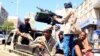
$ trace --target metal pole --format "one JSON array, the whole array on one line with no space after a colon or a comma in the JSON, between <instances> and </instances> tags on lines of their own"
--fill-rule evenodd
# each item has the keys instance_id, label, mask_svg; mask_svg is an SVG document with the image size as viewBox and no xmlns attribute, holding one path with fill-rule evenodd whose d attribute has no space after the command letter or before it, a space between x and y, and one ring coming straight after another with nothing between
<instances>
[{"instance_id":1,"label":"metal pole","mask_svg":"<svg viewBox=\"0 0 100 56\"><path fill-rule=\"evenodd\" d=\"M18 17L18 13L19 5L19 0L16 0L16 14Z\"/></svg>"}]
</instances>

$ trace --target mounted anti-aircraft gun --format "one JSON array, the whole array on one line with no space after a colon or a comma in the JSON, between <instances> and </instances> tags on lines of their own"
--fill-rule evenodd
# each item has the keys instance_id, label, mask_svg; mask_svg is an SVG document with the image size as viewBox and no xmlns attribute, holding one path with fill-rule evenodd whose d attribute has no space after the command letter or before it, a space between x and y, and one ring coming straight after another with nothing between
<instances>
[{"instance_id":1,"label":"mounted anti-aircraft gun","mask_svg":"<svg viewBox=\"0 0 100 56\"><path fill-rule=\"evenodd\" d=\"M58 15L51 11L37 7L40 11L41 12L37 12L35 18L36 21L45 23L53 25L59 22L57 22L51 18L53 18L53 16L58 16L56 17L62 18L62 16Z\"/></svg>"}]
</instances>

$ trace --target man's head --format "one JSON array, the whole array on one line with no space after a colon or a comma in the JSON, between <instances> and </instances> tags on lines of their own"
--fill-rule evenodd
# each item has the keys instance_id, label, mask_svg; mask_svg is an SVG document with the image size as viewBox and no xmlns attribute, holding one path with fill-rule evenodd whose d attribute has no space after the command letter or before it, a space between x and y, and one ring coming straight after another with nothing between
<instances>
[{"instance_id":1,"label":"man's head","mask_svg":"<svg viewBox=\"0 0 100 56\"><path fill-rule=\"evenodd\" d=\"M68 3L64 3L64 5L65 9L70 8L72 8L72 3L70 2Z\"/></svg>"},{"instance_id":2,"label":"man's head","mask_svg":"<svg viewBox=\"0 0 100 56\"><path fill-rule=\"evenodd\" d=\"M59 39L63 39L63 31L60 31L58 35L59 37Z\"/></svg>"},{"instance_id":3,"label":"man's head","mask_svg":"<svg viewBox=\"0 0 100 56\"><path fill-rule=\"evenodd\" d=\"M80 40L84 40L86 37L86 33L84 32L80 32L79 34L79 38Z\"/></svg>"},{"instance_id":4,"label":"man's head","mask_svg":"<svg viewBox=\"0 0 100 56\"><path fill-rule=\"evenodd\" d=\"M55 25L55 30L59 30L60 28L60 26L59 25Z\"/></svg>"},{"instance_id":5,"label":"man's head","mask_svg":"<svg viewBox=\"0 0 100 56\"><path fill-rule=\"evenodd\" d=\"M43 32L44 36L49 38L51 36L52 30L52 26L51 25L47 25L44 30Z\"/></svg>"},{"instance_id":6,"label":"man's head","mask_svg":"<svg viewBox=\"0 0 100 56\"><path fill-rule=\"evenodd\" d=\"M29 17L25 17L24 20L25 24L29 23L30 18Z\"/></svg>"}]
</instances>

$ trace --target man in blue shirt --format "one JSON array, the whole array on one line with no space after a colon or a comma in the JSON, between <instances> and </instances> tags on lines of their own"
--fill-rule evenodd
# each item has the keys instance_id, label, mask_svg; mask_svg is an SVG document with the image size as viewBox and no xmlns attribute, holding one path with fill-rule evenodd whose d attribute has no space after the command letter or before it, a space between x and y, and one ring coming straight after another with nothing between
<instances>
[{"instance_id":1,"label":"man in blue shirt","mask_svg":"<svg viewBox=\"0 0 100 56\"><path fill-rule=\"evenodd\" d=\"M63 31L60 31L58 35L59 37L59 41L57 41L56 46L56 55L54 56L64 56L64 53L63 50L64 52L63 47L64 47L63 44L64 44L63 39Z\"/></svg>"},{"instance_id":2,"label":"man in blue shirt","mask_svg":"<svg viewBox=\"0 0 100 56\"><path fill-rule=\"evenodd\" d=\"M31 35L29 34L33 31L29 23L29 19L31 18L24 18L24 23L22 23L19 25L17 33L21 36L18 37L18 43L20 44L23 39L26 39L30 41L33 41L33 39ZM28 41L24 41L22 42L26 42Z\"/></svg>"}]
</instances>

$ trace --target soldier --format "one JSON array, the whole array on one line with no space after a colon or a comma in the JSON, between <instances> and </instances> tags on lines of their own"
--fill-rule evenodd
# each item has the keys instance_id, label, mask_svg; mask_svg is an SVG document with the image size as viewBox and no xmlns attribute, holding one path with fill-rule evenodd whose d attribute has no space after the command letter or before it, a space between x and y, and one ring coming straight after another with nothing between
<instances>
[{"instance_id":1,"label":"soldier","mask_svg":"<svg viewBox=\"0 0 100 56\"><path fill-rule=\"evenodd\" d=\"M36 47L42 49L43 50L44 48L44 51L41 51L43 56L53 56L54 54L54 50L53 52L54 48L53 50L55 43L55 38L54 40L51 34L52 32L52 27L50 25L45 28L47 29L44 29L43 34L43 36L40 36L36 38L31 46L31 47L36 48Z\"/></svg>"}]
</instances>

